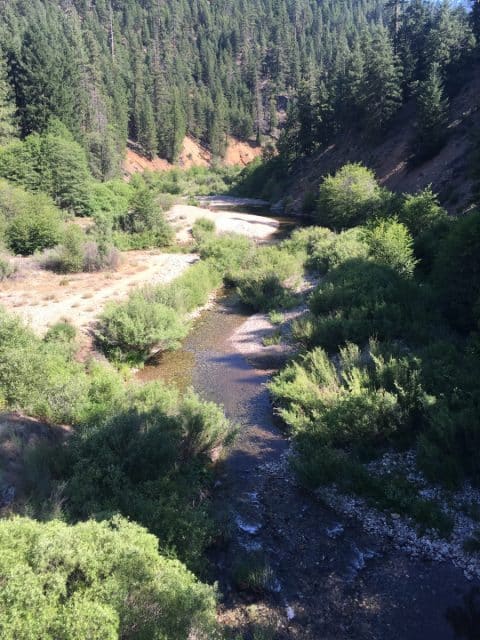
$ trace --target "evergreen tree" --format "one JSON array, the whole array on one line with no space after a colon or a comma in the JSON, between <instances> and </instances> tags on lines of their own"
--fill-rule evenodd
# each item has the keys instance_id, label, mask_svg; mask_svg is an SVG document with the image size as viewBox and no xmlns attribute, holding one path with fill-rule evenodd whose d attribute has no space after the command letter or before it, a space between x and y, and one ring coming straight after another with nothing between
<instances>
[{"instance_id":1,"label":"evergreen tree","mask_svg":"<svg viewBox=\"0 0 480 640\"><path fill-rule=\"evenodd\" d=\"M15 106L12 97L12 92L11 87L8 81L7 74L6 65L2 57L0 55L0 147L11 141L17 135L17 130L15 120Z\"/></svg>"},{"instance_id":2,"label":"evergreen tree","mask_svg":"<svg viewBox=\"0 0 480 640\"><path fill-rule=\"evenodd\" d=\"M444 95L444 89L438 63L434 63L426 80L420 83L417 94L417 116L416 135L414 145L414 150L417 158L423 160L432 157L443 145L446 139L446 129L448 121L448 100Z\"/></svg>"},{"instance_id":3,"label":"evergreen tree","mask_svg":"<svg viewBox=\"0 0 480 640\"><path fill-rule=\"evenodd\" d=\"M147 157L151 159L156 155L157 147L157 135L152 104L150 97L146 94L145 94L140 108L138 122L138 140L142 146Z\"/></svg>"},{"instance_id":4,"label":"evergreen tree","mask_svg":"<svg viewBox=\"0 0 480 640\"><path fill-rule=\"evenodd\" d=\"M381 27L376 27L366 56L365 81L363 87L363 99L365 110L364 120L369 133L373 134L384 131L401 105L401 92L400 73L393 52L392 44L385 29Z\"/></svg>"}]
</instances>

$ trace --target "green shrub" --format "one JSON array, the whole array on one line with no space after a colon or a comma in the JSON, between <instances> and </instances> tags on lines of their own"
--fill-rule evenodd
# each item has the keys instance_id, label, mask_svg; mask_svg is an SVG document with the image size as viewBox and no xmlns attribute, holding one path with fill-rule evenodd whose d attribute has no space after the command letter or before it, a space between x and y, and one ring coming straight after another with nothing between
<instances>
[{"instance_id":1,"label":"green shrub","mask_svg":"<svg viewBox=\"0 0 480 640\"><path fill-rule=\"evenodd\" d=\"M475 212L456 221L447 235L440 245L437 257L434 265L433 280L439 293L441 303L452 325L462 331L468 331L475 328L478 323L478 307L480 300L480 212Z\"/></svg>"},{"instance_id":2,"label":"green shrub","mask_svg":"<svg viewBox=\"0 0 480 640\"><path fill-rule=\"evenodd\" d=\"M268 591L273 589L275 578L274 573L264 554L260 552L250 553L236 560L232 569L233 580L238 590L251 592L255 594L263 594Z\"/></svg>"},{"instance_id":3,"label":"green shrub","mask_svg":"<svg viewBox=\"0 0 480 640\"><path fill-rule=\"evenodd\" d=\"M61 423L73 423L83 413L88 389L88 380L81 365L70 358L71 352L57 341L43 341L38 338L18 320L10 317L3 310L0 314L0 395L8 408L21 410L30 415Z\"/></svg>"},{"instance_id":4,"label":"green shrub","mask_svg":"<svg viewBox=\"0 0 480 640\"><path fill-rule=\"evenodd\" d=\"M381 220L374 225L370 226L364 230L362 235L365 242L368 247L370 256L376 263L389 267L401 275L407 277L412 277L416 266L416 261L414 257L413 244L413 240L406 226L393 219L389 220Z\"/></svg>"},{"instance_id":5,"label":"green shrub","mask_svg":"<svg viewBox=\"0 0 480 640\"><path fill-rule=\"evenodd\" d=\"M293 434L304 446L305 455L317 448L341 448L347 451L361 453L378 452L390 442L412 440L419 422L423 417L427 399L420 382L419 364L414 359L382 352L375 343L371 343L369 356L363 356L357 346L348 344L340 353L340 363L337 368L322 349L315 349L300 360L289 365L268 385L279 407L280 415L293 430Z\"/></svg>"},{"instance_id":6,"label":"green shrub","mask_svg":"<svg viewBox=\"0 0 480 640\"><path fill-rule=\"evenodd\" d=\"M172 241L173 235L173 230L167 222L160 208L156 203L154 193L146 186L140 184L135 190L127 213L119 217L119 224L121 229L125 232L135 236L135 248L147 248L151 246L161 247L166 246Z\"/></svg>"},{"instance_id":7,"label":"green shrub","mask_svg":"<svg viewBox=\"0 0 480 640\"><path fill-rule=\"evenodd\" d=\"M294 324L294 332L297 338L308 346L319 345L333 351L348 341L364 344L372 335L381 339L392 339L407 338L418 341L429 335L433 321L437 319L431 308L431 296L425 287L421 288L414 282L404 278L390 268L365 260L350 260L331 271L319 285L310 298L310 308L312 315L300 320Z\"/></svg>"},{"instance_id":8,"label":"green shrub","mask_svg":"<svg viewBox=\"0 0 480 640\"><path fill-rule=\"evenodd\" d=\"M311 255L317 245L332 238L334 235L332 231L323 227L316 227L312 226L310 227L294 229L289 238L285 240L281 243L281 248L284 249L293 254L306 257Z\"/></svg>"},{"instance_id":9,"label":"green shrub","mask_svg":"<svg viewBox=\"0 0 480 640\"><path fill-rule=\"evenodd\" d=\"M17 141L0 150L0 176L20 185L31 191L44 192L50 195L58 206L77 215L89 215L92 211L90 192L92 180L87 161L85 152L61 123L52 123L49 130L41 135L35 133L27 137L24 142Z\"/></svg>"},{"instance_id":10,"label":"green shrub","mask_svg":"<svg viewBox=\"0 0 480 640\"><path fill-rule=\"evenodd\" d=\"M69 344L74 342L76 338L77 332L75 327L70 323L65 321L61 321L49 328L44 338L45 342L59 342L65 344Z\"/></svg>"},{"instance_id":11,"label":"green shrub","mask_svg":"<svg viewBox=\"0 0 480 640\"><path fill-rule=\"evenodd\" d=\"M437 195L432 192L431 187L428 187L422 191L415 194L408 194L404 196L404 200L399 213L399 221L407 227L414 238L437 227L438 224L444 222L448 217L446 212L439 204Z\"/></svg>"},{"instance_id":12,"label":"green shrub","mask_svg":"<svg viewBox=\"0 0 480 640\"><path fill-rule=\"evenodd\" d=\"M369 218L374 217L379 211L384 203L386 195L377 182L373 172L360 164L347 164L338 170L336 174L325 177L320 187L319 196L317 204L317 219L320 224L337 229L348 228L362 223Z\"/></svg>"},{"instance_id":13,"label":"green shrub","mask_svg":"<svg viewBox=\"0 0 480 640\"><path fill-rule=\"evenodd\" d=\"M303 261L296 255L277 247L262 247L256 251L250 263L243 266L239 271L229 274L229 278L236 285L241 301L255 310L268 311L288 306L292 300L292 289L303 273Z\"/></svg>"},{"instance_id":14,"label":"green shrub","mask_svg":"<svg viewBox=\"0 0 480 640\"><path fill-rule=\"evenodd\" d=\"M127 214L133 190L131 185L123 180L115 179L104 183L94 182L91 187L91 204L95 219L102 216L106 216L110 219L112 223Z\"/></svg>"},{"instance_id":15,"label":"green shrub","mask_svg":"<svg viewBox=\"0 0 480 640\"><path fill-rule=\"evenodd\" d=\"M391 348L380 348L377 343L371 342L369 353L363 354L358 346L350 344L340 351L339 363L333 364L323 349L314 349L298 361L294 361L275 377L269 386L284 421L291 427L303 457L309 459L311 455L315 463L323 464L320 459L328 449L340 449L350 456L377 454L384 448L396 442L403 445L414 440L416 432L425 416L428 399L421 384L419 362L413 358L393 352ZM331 459L331 469L337 469L338 462L335 457ZM309 477L318 476L310 467ZM327 467L321 472L326 479L328 472Z\"/></svg>"},{"instance_id":16,"label":"green shrub","mask_svg":"<svg viewBox=\"0 0 480 640\"><path fill-rule=\"evenodd\" d=\"M244 236L232 234L226 234L219 237L209 238L202 242L200 248L200 255L203 260L208 260L213 262L219 271L228 275L237 271L245 264L249 262L255 251L255 247L252 241Z\"/></svg>"},{"instance_id":17,"label":"green shrub","mask_svg":"<svg viewBox=\"0 0 480 640\"><path fill-rule=\"evenodd\" d=\"M99 344L108 355L120 360L139 361L145 360L154 350L168 350L177 346L186 335L188 330L187 324L180 318L175 310L163 304L148 301L140 293L136 293L124 303L109 303L100 317L97 336Z\"/></svg>"},{"instance_id":18,"label":"green shrub","mask_svg":"<svg viewBox=\"0 0 480 640\"><path fill-rule=\"evenodd\" d=\"M274 325L282 325L285 319L284 314L274 310L269 313L269 321Z\"/></svg>"},{"instance_id":19,"label":"green shrub","mask_svg":"<svg viewBox=\"0 0 480 640\"><path fill-rule=\"evenodd\" d=\"M215 594L213 588L202 584L179 562L159 555L156 538L137 525L117 517L109 521L97 522L92 520L71 526L59 521L40 523L22 517L0 522L0 539L3 552L0 561L0 577L2 584L0 599L0 635L6 640L16 638L63 638L67 640L114 640L119 637L181 640L204 634L211 638L215 633Z\"/></svg>"},{"instance_id":20,"label":"green shrub","mask_svg":"<svg viewBox=\"0 0 480 640\"><path fill-rule=\"evenodd\" d=\"M331 232L313 243L307 261L307 266L321 274L325 274L331 270L352 259L366 259L368 256L368 248L366 244L363 240L359 229L352 229L339 234L335 234Z\"/></svg>"},{"instance_id":21,"label":"green shrub","mask_svg":"<svg viewBox=\"0 0 480 640\"><path fill-rule=\"evenodd\" d=\"M211 261L201 261L189 268L180 276L168 285L158 287L155 292L155 298L158 302L163 303L181 313L189 312L206 304L212 291L220 287L222 283L221 273Z\"/></svg>"},{"instance_id":22,"label":"green shrub","mask_svg":"<svg viewBox=\"0 0 480 640\"><path fill-rule=\"evenodd\" d=\"M215 231L215 222L207 218L200 218L195 221L192 230L192 235L195 241L200 244L211 238Z\"/></svg>"},{"instance_id":23,"label":"green shrub","mask_svg":"<svg viewBox=\"0 0 480 640\"><path fill-rule=\"evenodd\" d=\"M44 255L43 262L44 267L56 272L65 274L72 273L100 271L107 268L111 270L117 269L120 261L120 255L117 249L107 242L91 240L79 226L72 224L65 226L61 241L59 245Z\"/></svg>"},{"instance_id":24,"label":"green shrub","mask_svg":"<svg viewBox=\"0 0 480 640\"><path fill-rule=\"evenodd\" d=\"M57 244L61 236L61 216L59 211L48 196L40 193L36 194L29 193L19 187L15 187L0 180L0 211L2 215L6 244L15 254L30 255L36 251L51 247Z\"/></svg>"},{"instance_id":25,"label":"green shrub","mask_svg":"<svg viewBox=\"0 0 480 640\"><path fill-rule=\"evenodd\" d=\"M84 231L78 226L71 224L66 227L62 238L61 245L55 250L55 265L50 264L50 267L54 267L54 270L60 273L77 273L83 271L84 259L84 246L86 239Z\"/></svg>"},{"instance_id":26,"label":"green shrub","mask_svg":"<svg viewBox=\"0 0 480 640\"><path fill-rule=\"evenodd\" d=\"M159 537L162 550L174 552L191 566L200 564L202 554L213 533L208 503L198 497L201 487L211 480L206 468L213 450L221 447L230 435L230 425L219 407L211 403L203 403L192 392L180 401L168 387L158 384L138 391L129 401L126 409L118 411L104 421L88 423L76 433L70 444L63 478L67 481L68 505L71 516L83 519L91 514L120 513L142 524Z\"/></svg>"},{"instance_id":27,"label":"green shrub","mask_svg":"<svg viewBox=\"0 0 480 640\"><path fill-rule=\"evenodd\" d=\"M14 266L12 264L9 259L0 256L0 281L4 281L14 274L15 270Z\"/></svg>"}]
</instances>

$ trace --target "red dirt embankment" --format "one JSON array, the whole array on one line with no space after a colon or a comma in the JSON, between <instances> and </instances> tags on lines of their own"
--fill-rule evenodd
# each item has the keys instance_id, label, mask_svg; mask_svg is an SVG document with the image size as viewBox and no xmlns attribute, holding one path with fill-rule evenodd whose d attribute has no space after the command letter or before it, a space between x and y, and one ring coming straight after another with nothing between
<instances>
[{"instance_id":1,"label":"red dirt embankment","mask_svg":"<svg viewBox=\"0 0 480 640\"><path fill-rule=\"evenodd\" d=\"M226 153L222 163L226 166L246 166L262 153L262 146L249 142L241 141L232 137L228 137ZM167 171L176 166L161 158L149 160L133 149L128 148L123 166L124 174L127 178L133 174L145 171ZM184 139L183 146L178 161L177 166L188 169L194 166L212 166L212 155L209 150L205 148L192 138L188 136Z\"/></svg>"}]
</instances>

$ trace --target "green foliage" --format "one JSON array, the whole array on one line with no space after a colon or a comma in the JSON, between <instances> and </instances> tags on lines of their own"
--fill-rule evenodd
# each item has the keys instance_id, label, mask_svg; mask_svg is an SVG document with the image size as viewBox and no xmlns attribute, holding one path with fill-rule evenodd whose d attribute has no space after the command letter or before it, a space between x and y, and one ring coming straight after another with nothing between
<instances>
[{"instance_id":1,"label":"green foliage","mask_svg":"<svg viewBox=\"0 0 480 640\"><path fill-rule=\"evenodd\" d=\"M320 187L317 209L317 219L320 224L339 229L351 227L361 223L377 214L382 204L382 190L377 183L373 172L359 164L347 164L338 170L336 174L325 177Z\"/></svg>"},{"instance_id":2,"label":"green foliage","mask_svg":"<svg viewBox=\"0 0 480 640\"><path fill-rule=\"evenodd\" d=\"M66 321L61 321L50 327L44 337L45 342L55 342L60 343L66 346L72 345L76 339L77 333L76 328L70 323Z\"/></svg>"},{"instance_id":3,"label":"green foliage","mask_svg":"<svg viewBox=\"0 0 480 640\"><path fill-rule=\"evenodd\" d=\"M188 169L175 168L164 172L146 173L144 176L147 183L155 192L173 195L180 195L192 197L224 194L228 193L236 183L238 175L241 170L237 167L230 167L214 166L212 167L192 167Z\"/></svg>"},{"instance_id":4,"label":"green foliage","mask_svg":"<svg viewBox=\"0 0 480 640\"><path fill-rule=\"evenodd\" d=\"M340 351L340 366L336 368L322 349L315 349L298 362L291 363L270 383L269 387L274 397L281 404L280 415L293 430L303 452L320 447L346 448L359 455L378 450L395 441L409 441L419 426L427 400L420 383L419 363L407 356L397 355L386 347L381 348L375 343L371 343L369 353L364 355L356 345L350 344Z\"/></svg>"},{"instance_id":5,"label":"green foliage","mask_svg":"<svg viewBox=\"0 0 480 640\"><path fill-rule=\"evenodd\" d=\"M368 246L370 257L377 263L390 268L405 277L412 277L416 264L413 248L413 240L406 226L392 218L391 220L382 220L364 230L363 235L365 242Z\"/></svg>"},{"instance_id":6,"label":"green foliage","mask_svg":"<svg viewBox=\"0 0 480 640\"><path fill-rule=\"evenodd\" d=\"M28 193L21 188L12 186L0 180L0 216L3 220L6 245L16 254L29 255L36 251L51 247L57 244L60 239L62 226L61 214L47 195L39 193L35 194Z\"/></svg>"},{"instance_id":7,"label":"green foliage","mask_svg":"<svg viewBox=\"0 0 480 640\"><path fill-rule=\"evenodd\" d=\"M180 319L175 311L163 304L149 302L140 295L132 295L126 303L117 304L111 303L107 306L101 316L97 336L100 347L110 356L118 360L141 361L147 359L153 350L168 350L177 347L180 340L186 336L188 329L188 325Z\"/></svg>"},{"instance_id":8,"label":"green foliage","mask_svg":"<svg viewBox=\"0 0 480 640\"><path fill-rule=\"evenodd\" d=\"M194 239L197 243L201 244L210 239L215 233L215 222L207 218L200 218L195 221L192 230L192 235Z\"/></svg>"},{"instance_id":9,"label":"green foliage","mask_svg":"<svg viewBox=\"0 0 480 640\"><path fill-rule=\"evenodd\" d=\"M90 188L92 180L88 166L85 152L63 125L56 123L43 135L33 134L23 142L18 141L0 150L0 176L36 192L40 191L49 194L58 206L77 215L89 215L92 211L90 199Z\"/></svg>"},{"instance_id":10,"label":"green foliage","mask_svg":"<svg viewBox=\"0 0 480 640\"><path fill-rule=\"evenodd\" d=\"M284 321L284 314L274 310L269 313L269 321L274 325L281 325Z\"/></svg>"},{"instance_id":11,"label":"green foliage","mask_svg":"<svg viewBox=\"0 0 480 640\"><path fill-rule=\"evenodd\" d=\"M11 263L8 258L2 257L0 255L0 282L7 279L15 273L15 268Z\"/></svg>"},{"instance_id":12,"label":"green foliage","mask_svg":"<svg viewBox=\"0 0 480 640\"><path fill-rule=\"evenodd\" d=\"M9 408L21 410L30 415L60 423L70 423L80 419L86 409L89 383L83 367L70 358L71 350L66 348L62 341L49 339L45 341L40 340L17 320L9 317L3 310L0 317L0 397Z\"/></svg>"},{"instance_id":13,"label":"green foliage","mask_svg":"<svg viewBox=\"0 0 480 640\"><path fill-rule=\"evenodd\" d=\"M369 261L359 260L350 260L331 271L315 290L310 300L311 316L300 320L294 326L294 333L299 340L308 346L320 345L332 351L349 341L364 344L372 335L381 340L406 338L416 341L428 335L429 320L431 297L426 289L422 290L413 282L386 266Z\"/></svg>"},{"instance_id":14,"label":"green foliage","mask_svg":"<svg viewBox=\"0 0 480 640\"><path fill-rule=\"evenodd\" d=\"M207 238L200 244L200 255L203 260L208 260L214 264L221 272L226 273L227 282L229 280L229 274L239 271L243 265L249 262L255 251L254 245L252 241L244 236L232 234L225 234L218 237L211 238Z\"/></svg>"},{"instance_id":15,"label":"green foliage","mask_svg":"<svg viewBox=\"0 0 480 640\"><path fill-rule=\"evenodd\" d=\"M158 287L153 290L153 299L157 302L165 305L173 309L178 313L188 313L207 303L210 295L213 291L221 286L222 282L222 276L220 272L212 261L201 261L188 269L179 277L168 285Z\"/></svg>"},{"instance_id":16,"label":"green foliage","mask_svg":"<svg viewBox=\"0 0 480 640\"><path fill-rule=\"evenodd\" d=\"M160 247L168 245L172 240L173 236L173 232L171 228L155 200L155 196L151 189L147 186L140 183L135 189L129 204L129 210L118 218L120 228L125 232L132 235L135 248L147 248L153 246Z\"/></svg>"},{"instance_id":17,"label":"green foliage","mask_svg":"<svg viewBox=\"0 0 480 640\"><path fill-rule=\"evenodd\" d=\"M267 559L262 552L246 554L237 559L232 569L233 580L238 590L250 592L254 594L263 594L273 589L274 583L274 573Z\"/></svg>"},{"instance_id":18,"label":"green foliage","mask_svg":"<svg viewBox=\"0 0 480 640\"><path fill-rule=\"evenodd\" d=\"M8 80L7 73L7 68L5 62L0 52L0 148L10 142L18 134L15 117L15 104L14 104L12 88Z\"/></svg>"},{"instance_id":19,"label":"green foliage","mask_svg":"<svg viewBox=\"0 0 480 640\"><path fill-rule=\"evenodd\" d=\"M200 566L202 553L212 534L212 522L209 516L208 503L198 498L198 490L209 478L206 470L212 450L223 445L230 432L230 426L221 409L212 403L205 403L190 392L180 401L167 386L153 384L130 395L127 409L118 411L105 420L90 423L78 431L70 445L63 475L68 481L69 510L72 516L78 518L119 512L141 523L159 537L161 548L166 552L174 552L191 566Z\"/></svg>"},{"instance_id":20,"label":"green foliage","mask_svg":"<svg viewBox=\"0 0 480 640\"><path fill-rule=\"evenodd\" d=\"M137 362L145 361L154 349L158 351L176 348L188 332L188 321L184 318L185 314L207 303L209 296L214 289L220 287L222 280L222 274L211 261L202 261L190 268L182 275L169 284L135 291L125 303L112 303L108 305L101 317L97 336L99 344L108 356L116 359Z\"/></svg>"},{"instance_id":21,"label":"green foliage","mask_svg":"<svg viewBox=\"0 0 480 640\"><path fill-rule=\"evenodd\" d=\"M114 640L119 637L184 640L192 634L215 635L215 594L212 588L202 584L179 562L159 555L156 538L137 525L117 517L109 521L97 522L92 520L72 526L56 521L40 523L22 517L0 522L0 538L3 551L0 566L2 585L0 613L0 632L4 640L44 638L63 638L67 640Z\"/></svg>"},{"instance_id":22,"label":"green foliage","mask_svg":"<svg viewBox=\"0 0 480 640\"><path fill-rule=\"evenodd\" d=\"M467 331L478 327L480 296L480 212L475 212L457 220L440 245L434 268L433 278L440 295L441 302L451 323L460 330Z\"/></svg>"},{"instance_id":23,"label":"green foliage","mask_svg":"<svg viewBox=\"0 0 480 640\"><path fill-rule=\"evenodd\" d=\"M61 273L75 273L83 271L84 259L84 254L85 234L81 228L73 224L67 226L63 234L61 245L56 251L55 262L54 269Z\"/></svg>"},{"instance_id":24,"label":"green foliage","mask_svg":"<svg viewBox=\"0 0 480 640\"><path fill-rule=\"evenodd\" d=\"M437 195L432 192L431 187L428 187L422 191L415 194L406 194L399 215L399 221L406 225L410 232L415 238L424 233L434 230L438 224L444 222L447 217L447 213L439 204Z\"/></svg>"},{"instance_id":25,"label":"green foliage","mask_svg":"<svg viewBox=\"0 0 480 640\"><path fill-rule=\"evenodd\" d=\"M294 286L303 274L303 261L291 253L276 247L262 247L257 250L249 264L243 266L239 271L230 273L229 278L236 285L241 301L255 310L270 311L291 304Z\"/></svg>"},{"instance_id":26,"label":"green foliage","mask_svg":"<svg viewBox=\"0 0 480 640\"><path fill-rule=\"evenodd\" d=\"M426 79L419 84L417 95L417 113L416 134L414 144L414 149L417 161L425 161L440 151L447 138L448 112L448 100L444 94L444 88L438 63L434 63Z\"/></svg>"},{"instance_id":27,"label":"green foliage","mask_svg":"<svg viewBox=\"0 0 480 640\"><path fill-rule=\"evenodd\" d=\"M325 274L349 260L356 259L366 259L368 256L368 248L366 244L362 239L361 232L357 229L353 229L337 234L323 227L312 227L310 233L310 238L306 248L307 254L306 263L309 268L321 274ZM291 239L287 243L294 240L296 233L295 231Z\"/></svg>"}]
</instances>

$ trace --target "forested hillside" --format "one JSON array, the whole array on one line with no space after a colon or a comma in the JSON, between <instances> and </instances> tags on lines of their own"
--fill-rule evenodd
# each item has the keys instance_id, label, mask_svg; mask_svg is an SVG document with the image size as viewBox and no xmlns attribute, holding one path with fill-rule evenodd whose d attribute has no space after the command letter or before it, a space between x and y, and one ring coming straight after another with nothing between
<instances>
[{"instance_id":1,"label":"forested hillside","mask_svg":"<svg viewBox=\"0 0 480 640\"><path fill-rule=\"evenodd\" d=\"M385 31L381 26L383 0L345 1L289 0L195 1L113 0L64 0L60 2L52 0L10 0L0 3L0 48L6 64L2 64L2 102L6 100L7 81L10 86L12 108L17 108L17 122L21 136L43 131L51 117L60 119L88 151L91 164L97 176L111 176L116 170L128 137L141 143L148 155L158 154L170 160L177 158L186 131L209 146L215 155L223 155L226 132L242 138L276 132L278 113L287 107L288 97L300 89L304 78L339 77L340 70L348 68L350 55L357 51L364 33L373 33L384 39L384 46L391 46Z\"/></svg>"}]
</instances>

